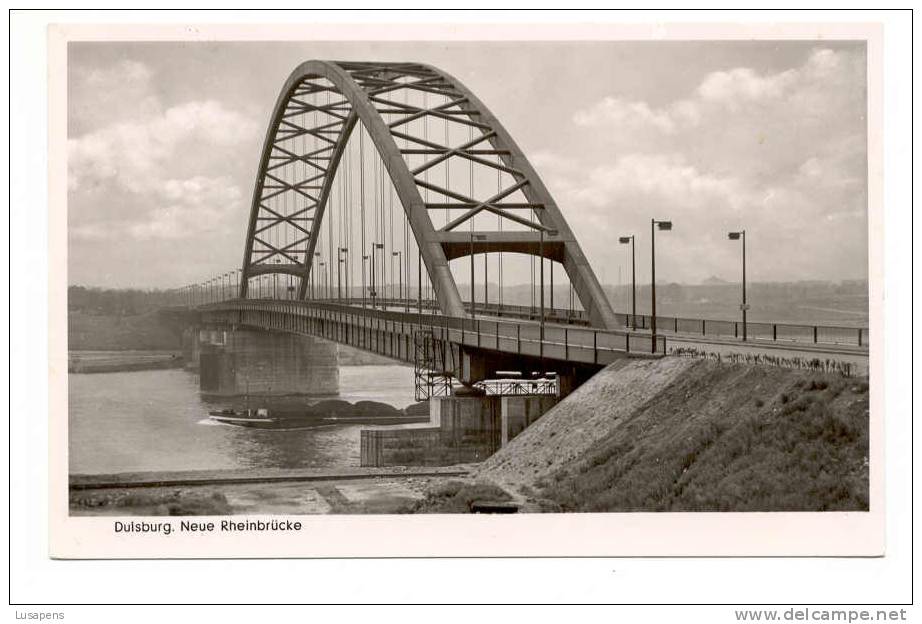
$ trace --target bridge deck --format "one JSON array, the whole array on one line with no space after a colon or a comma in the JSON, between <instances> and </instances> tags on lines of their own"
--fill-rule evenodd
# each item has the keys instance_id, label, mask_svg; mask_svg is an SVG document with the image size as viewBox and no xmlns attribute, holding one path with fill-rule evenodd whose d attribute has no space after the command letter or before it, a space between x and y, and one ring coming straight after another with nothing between
<instances>
[{"instance_id":1,"label":"bridge deck","mask_svg":"<svg viewBox=\"0 0 922 624\"><path fill-rule=\"evenodd\" d=\"M836 326L760 321L749 321L746 326L747 340L796 345L819 345L851 347L867 350L870 340L868 327L855 326ZM741 339L743 332L742 323L737 320L693 318L661 315L657 314L657 333L669 336L697 338L701 341L735 339ZM536 306L492 303L486 304L476 303L476 317L500 319L512 318L536 321L540 320L540 309ZM545 319L547 324L590 326L589 316L581 309L545 307ZM376 301L378 307L400 311L416 311L420 305L428 313L439 314L436 301L425 301L391 298ZM629 314L616 312L615 316L626 332L630 331L649 334L652 319L650 315L638 314L635 319ZM471 306L467 301L466 306L469 311Z\"/></svg>"},{"instance_id":2,"label":"bridge deck","mask_svg":"<svg viewBox=\"0 0 922 624\"><path fill-rule=\"evenodd\" d=\"M605 331L587 327L547 324L543 328L539 322L523 319L477 318L449 317L445 315L385 309L366 308L330 302L261 300L229 300L203 307L206 321L313 335L413 363L415 355L414 336L419 332L427 333L437 340L454 345L537 358L544 358L576 363L604 366L626 355L639 356L664 355L666 347L665 338L626 332Z\"/></svg>"}]
</instances>

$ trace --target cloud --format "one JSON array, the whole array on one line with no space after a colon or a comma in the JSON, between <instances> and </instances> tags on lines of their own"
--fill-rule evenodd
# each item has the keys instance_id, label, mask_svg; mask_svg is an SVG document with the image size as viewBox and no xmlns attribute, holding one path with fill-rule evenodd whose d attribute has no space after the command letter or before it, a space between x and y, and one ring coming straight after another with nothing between
<instances>
[{"instance_id":1,"label":"cloud","mask_svg":"<svg viewBox=\"0 0 922 624\"><path fill-rule=\"evenodd\" d=\"M226 234L228 221L245 211L242 193L229 177L211 177L196 176L186 179L172 179L152 188L150 194L140 200L136 194L116 195L129 209L96 217L91 216L81 222L70 224L69 233L72 240L86 242L124 240L146 241L190 239L219 232Z\"/></svg>"},{"instance_id":2,"label":"cloud","mask_svg":"<svg viewBox=\"0 0 922 624\"><path fill-rule=\"evenodd\" d=\"M624 130L648 129L668 134L702 125L717 118L726 121L727 113L752 116L761 115L769 108L786 117L798 111L812 117L821 112L831 119L844 108L852 108L851 114L864 112L864 55L819 48L813 51L800 67L763 75L750 68L742 67L708 73L689 96L660 107L654 107L642 101L635 101L615 95L607 96L593 105L574 114L573 121L578 126L590 127L611 126Z\"/></svg>"},{"instance_id":3,"label":"cloud","mask_svg":"<svg viewBox=\"0 0 922 624\"><path fill-rule=\"evenodd\" d=\"M160 206L147 214L144 221L132 223L127 229L128 233L138 239L176 239L193 237L205 232L215 230L231 215L239 210L242 198L240 190L227 177L215 178L196 177L183 180L168 180L159 199Z\"/></svg>"},{"instance_id":4,"label":"cloud","mask_svg":"<svg viewBox=\"0 0 922 624\"><path fill-rule=\"evenodd\" d=\"M233 154L258 139L258 123L243 114L215 100L196 100L166 104L153 88L153 72L142 63L126 60L104 67L84 68L76 73L82 81L71 89L79 96L72 110L72 127L87 127L68 140L68 171L70 238L83 242L132 239L139 241L170 240L188 238L226 225L228 215L243 212L242 191L225 169Z\"/></svg>"},{"instance_id":5,"label":"cloud","mask_svg":"<svg viewBox=\"0 0 922 624\"><path fill-rule=\"evenodd\" d=\"M655 110L644 102L632 101L616 97L608 96L588 109L579 111L574 116L574 122L581 126L615 125L642 126L648 125L665 133L672 133L676 127L676 121L669 110Z\"/></svg>"},{"instance_id":6,"label":"cloud","mask_svg":"<svg viewBox=\"0 0 922 624\"><path fill-rule=\"evenodd\" d=\"M801 176L761 186L741 177L716 174L698 167L681 154L628 154L588 168L549 153L540 153L535 160L558 203L566 208L565 213L580 216L569 221L594 266L600 267L624 261L610 243L619 236L636 233L641 251L649 242L650 218L671 219L676 227L661 244L666 245L662 258L658 252L658 274L668 281L695 282L712 275L723 275L738 262L736 249L726 244L726 231L745 227L755 241L756 251L751 250L753 279L839 279L846 270L849 278L862 273L866 264L866 196L825 185L817 185L814 179L830 162L815 158L805 161ZM640 263L638 275L647 280L646 264ZM837 242L833 245L817 245L816 239ZM831 195L833 208L826 203Z\"/></svg>"},{"instance_id":7,"label":"cloud","mask_svg":"<svg viewBox=\"0 0 922 624\"><path fill-rule=\"evenodd\" d=\"M122 59L116 62L102 66L77 66L69 70L68 98L69 102L68 124L70 134L82 135L88 130L157 112L161 110L161 102L154 89L152 70L145 64L129 59Z\"/></svg>"},{"instance_id":8,"label":"cloud","mask_svg":"<svg viewBox=\"0 0 922 624\"><path fill-rule=\"evenodd\" d=\"M193 101L172 107L156 115L117 123L68 141L68 179L70 188L75 191L83 186L110 182L137 193L145 192L163 184L166 170L186 148L193 148L207 154L208 147L218 149L235 146L248 140L256 133L256 125L249 119L215 101Z\"/></svg>"},{"instance_id":9,"label":"cloud","mask_svg":"<svg viewBox=\"0 0 922 624\"><path fill-rule=\"evenodd\" d=\"M763 266L773 279L837 278L866 275L867 190L866 91L863 53L815 48L799 65L769 73L742 66L704 74L688 92L658 105L612 93L572 116L577 141L596 148L584 150L578 160L568 162L548 151L534 158L550 189L569 213L586 215L585 224L573 225L594 263L611 262L611 240L622 233L648 233L650 217L674 219L677 228L668 236L670 253L685 260L670 268L675 280L694 281L723 271L733 252L724 242L726 229L744 227L753 232L757 245L778 255Z\"/></svg>"},{"instance_id":10,"label":"cloud","mask_svg":"<svg viewBox=\"0 0 922 624\"><path fill-rule=\"evenodd\" d=\"M795 70L788 70L774 75L760 76L753 70L746 68L737 68L732 70L715 72L709 74L699 86L696 93L701 103L707 102L721 104L729 108L734 108L746 102L756 102L780 98L796 83L799 73Z\"/></svg>"},{"instance_id":11,"label":"cloud","mask_svg":"<svg viewBox=\"0 0 922 624\"><path fill-rule=\"evenodd\" d=\"M574 126L588 144L596 143L604 150L586 155L602 159L614 154L680 152L699 168L721 174L753 178L765 183L780 176L793 176L808 157L837 159L843 148L848 150L847 159L839 159L839 163L850 167L846 176L863 178L866 164L866 84L864 55L857 52L818 49L811 52L799 66L772 73L741 67L708 73L684 96L657 106L613 94L573 114Z\"/></svg>"}]
</instances>

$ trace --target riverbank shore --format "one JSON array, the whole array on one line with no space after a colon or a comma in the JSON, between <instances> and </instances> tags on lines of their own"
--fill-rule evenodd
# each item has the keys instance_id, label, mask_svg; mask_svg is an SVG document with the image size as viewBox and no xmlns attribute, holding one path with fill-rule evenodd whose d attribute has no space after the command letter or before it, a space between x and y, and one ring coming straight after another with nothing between
<instances>
[{"instance_id":1,"label":"riverbank shore","mask_svg":"<svg viewBox=\"0 0 922 624\"><path fill-rule=\"evenodd\" d=\"M182 368L185 362L181 351L175 350L132 350L128 351L72 351L68 353L68 373L84 374L122 372Z\"/></svg>"},{"instance_id":2,"label":"riverbank shore","mask_svg":"<svg viewBox=\"0 0 922 624\"><path fill-rule=\"evenodd\" d=\"M425 498L426 493L444 483L466 479L469 472L467 465L442 468L352 468L313 470L231 470L123 473L103 475L70 475L70 515L79 516L133 516L273 514L388 513L403 513Z\"/></svg>"}]
</instances>

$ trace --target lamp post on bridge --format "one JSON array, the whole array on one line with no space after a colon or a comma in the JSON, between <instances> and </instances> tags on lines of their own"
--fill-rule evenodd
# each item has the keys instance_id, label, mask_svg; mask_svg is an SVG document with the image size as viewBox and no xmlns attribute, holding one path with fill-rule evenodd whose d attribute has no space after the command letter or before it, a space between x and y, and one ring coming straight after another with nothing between
<instances>
[{"instance_id":1,"label":"lamp post on bridge","mask_svg":"<svg viewBox=\"0 0 922 624\"><path fill-rule=\"evenodd\" d=\"M337 251L337 292L339 301L342 302L342 283L341 276L342 272L341 270L345 264L345 260L342 255L348 253L348 248L343 247L339 247ZM348 291L348 273L347 276L346 283L347 293Z\"/></svg>"},{"instance_id":2,"label":"lamp post on bridge","mask_svg":"<svg viewBox=\"0 0 922 624\"><path fill-rule=\"evenodd\" d=\"M320 288L321 299L328 298L328 291L326 275L326 262L324 261L317 263L321 270L320 279L321 283Z\"/></svg>"},{"instance_id":3,"label":"lamp post on bridge","mask_svg":"<svg viewBox=\"0 0 922 624\"><path fill-rule=\"evenodd\" d=\"M384 250L384 244L380 243L371 243L371 287L370 292L372 303L372 308L376 309L377 286L376 263L376 250Z\"/></svg>"},{"instance_id":4,"label":"lamp post on bridge","mask_svg":"<svg viewBox=\"0 0 922 624\"><path fill-rule=\"evenodd\" d=\"M544 285L544 240L546 235L556 236L559 231L552 229L548 229L543 226L539 227L539 253L540 269L539 273L540 289L540 339L543 343L544 338L545 328Z\"/></svg>"},{"instance_id":5,"label":"lamp post on bridge","mask_svg":"<svg viewBox=\"0 0 922 624\"><path fill-rule=\"evenodd\" d=\"M278 272L275 272L273 278L273 299L280 299L278 289ZM281 258L275 258L275 264L281 264Z\"/></svg>"},{"instance_id":6,"label":"lamp post on bridge","mask_svg":"<svg viewBox=\"0 0 922 624\"><path fill-rule=\"evenodd\" d=\"M479 241L486 239L486 235L481 234L475 235L473 229L470 232L470 281L470 292L471 300L470 304L471 316L475 317L475 267L474 260L475 256L474 251L474 241L475 239Z\"/></svg>"},{"instance_id":7,"label":"lamp post on bridge","mask_svg":"<svg viewBox=\"0 0 922 624\"><path fill-rule=\"evenodd\" d=\"M365 308L366 306L366 265L370 257L369 255L362 255L361 257L362 261L361 265L362 283L362 307Z\"/></svg>"},{"instance_id":8,"label":"lamp post on bridge","mask_svg":"<svg viewBox=\"0 0 922 624\"><path fill-rule=\"evenodd\" d=\"M313 266L318 263L321 256L321 252L314 252L315 261L312 264L312 268L310 277L311 285L310 283L311 291L311 299L315 299L317 294L321 290L318 288L316 288L316 284L317 278L315 271L313 270ZM321 285L322 288L322 282Z\"/></svg>"},{"instance_id":9,"label":"lamp post on bridge","mask_svg":"<svg viewBox=\"0 0 922 624\"><path fill-rule=\"evenodd\" d=\"M636 266L635 262L636 258L635 253L635 237L633 234L628 236L623 236L618 239L621 244L631 243L632 273L632 311L631 316L632 318L631 325L634 330L637 330L636 317ZM620 274L619 276L619 283L620 281Z\"/></svg>"},{"instance_id":10,"label":"lamp post on bridge","mask_svg":"<svg viewBox=\"0 0 922 624\"><path fill-rule=\"evenodd\" d=\"M398 259L399 290L398 294L400 302L403 303L404 299L403 284L403 262L402 251L398 250L392 252L392 259L395 255ZM405 309L408 311L408 308Z\"/></svg>"},{"instance_id":11,"label":"lamp post on bridge","mask_svg":"<svg viewBox=\"0 0 922 624\"><path fill-rule=\"evenodd\" d=\"M658 221L651 218L651 353L656 353L656 305L655 282L655 233L656 229L663 231L672 231L672 221Z\"/></svg>"},{"instance_id":12,"label":"lamp post on bridge","mask_svg":"<svg viewBox=\"0 0 922 624\"><path fill-rule=\"evenodd\" d=\"M742 314L742 337L743 341L747 341L747 313L748 307L746 293L746 233L744 229L736 232L729 232L728 235L729 240L742 240L742 303L740 307Z\"/></svg>"}]
</instances>

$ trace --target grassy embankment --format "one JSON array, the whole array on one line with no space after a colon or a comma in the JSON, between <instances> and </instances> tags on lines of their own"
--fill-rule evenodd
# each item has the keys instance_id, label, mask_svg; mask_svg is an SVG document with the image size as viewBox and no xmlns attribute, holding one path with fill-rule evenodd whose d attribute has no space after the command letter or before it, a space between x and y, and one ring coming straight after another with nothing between
<instances>
[{"instance_id":1,"label":"grassy embankment","mask_svg":"<svg viewBox=\"0 0 922 624\"><path fill-rule=\"evenodd\" d=\"M483 464L476 475L476 483L493 484L546 511L808 511L868 509L868 381L784 368L668 358L656 362L618 362L596 376ZM427 511L440 511L437 496Z\"/></svg>"},{"instance_id":2,"label":"grassy embankment","mask_svg":"<svg viewBox=\"0 0 922 624\"><path fill-rule=\"evenodd\" d=\"M460 481L453 480L440 484L426 492L425 498L405 507L401 511L407 513L471 513L476 503L491 503L511 501L513 496L498 486L488 483L467 483Z\"/></svg>"}]
</instances>

